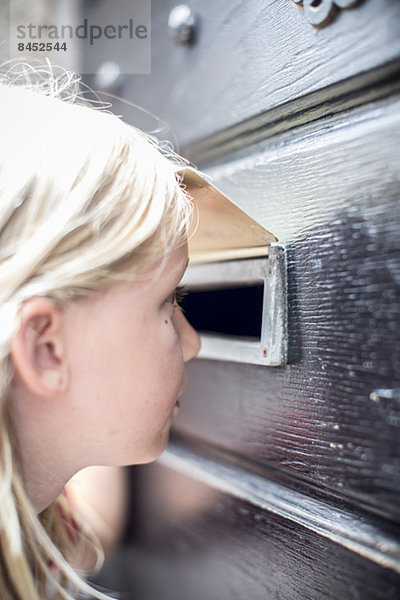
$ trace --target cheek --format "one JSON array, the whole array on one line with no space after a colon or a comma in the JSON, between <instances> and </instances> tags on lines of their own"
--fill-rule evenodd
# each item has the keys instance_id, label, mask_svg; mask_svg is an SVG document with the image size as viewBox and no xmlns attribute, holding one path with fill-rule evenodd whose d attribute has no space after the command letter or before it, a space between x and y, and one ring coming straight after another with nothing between
<instances>
[{"instance_id":1,"label":"cheek","mask_svg":"<svg viewBox=\"0 0 400 600\"><path fill-rule=\"evenodd\" d=\"M177 376L182 376L183 370L183 356L179 338L173 324L172 319L167 318L163 321L162 328L155 350L155 360L153 364L155 373L163 371L163 376L169 380L176 379Z\"/></svg>"},{"instance_id":2,"label":"cheek","mask_svg":"<svg viewBox=\"0 0 400 600\"><path fill-rule=\"evenodd\" d=\"M183 355L180 341L171 319L167 317L162 323L162 327L156 347L155 352L150 369L146 369L149 380L148 385L157 391L159 395L158 400L169 410L171 405L174 406L176 400L181 390L184 377L184 366Z\"/></svg>"},{"instance_id":3,"label":"cheek","mask_svg":"<svg viewBox=\"0 0 400 600\"><path fill-rule=\"evenodd\" d=\"M97 415L101 406L101 414L123 419L125 412L140 414L140 421L155 417L157 412L167 413L174 404L181 389L183 376L183 357L179 338L170 315L167 311L157 317L137 319L126 319L122 324L118 321L102 329L100 336L90 335L83 338L73 354L75 391L81 407L83 397L91 405L95 405Z\"/></svg>"},{"instance_id":4,"label":"cheek","mask_svg":"<svg viewBox=\"0 0 400 600\"><path fill-rule=\"evenodd\" d=\"M183 376L183 357L179 338L169 315L162 314L158 319L144 320L142 326L126 339L123 349L120 353L121 362L117 365L118 377L128 395L134 390L135 397L139 394L144 405L151 409L155 407L167 406L175 401L180 388Z\"/></svg>"},{"instance_id":5,"label":"cheek","mask_svg":"<svg viewBox=\"0 0 400 600\"><path fill-rule=\"evenodd\" d=\"M179 352L180 343L179 342L179 337L174 322L174 314L173 310L166 310L161 314L161 318L156 323L155 327L158 334L159 339L160 343L160 347L166 348L168 347L172 351Z\"/></svg>"}]
</instances>

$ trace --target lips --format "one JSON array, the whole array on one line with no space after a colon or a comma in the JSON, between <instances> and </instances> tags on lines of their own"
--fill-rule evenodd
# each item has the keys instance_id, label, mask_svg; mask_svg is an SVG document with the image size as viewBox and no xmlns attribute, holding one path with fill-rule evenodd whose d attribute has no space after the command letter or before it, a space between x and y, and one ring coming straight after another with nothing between
<instances>
[{"instance_id":1,"label":"lips","mask_svg":"<svg viewBox=\"0 0 400 600\"><path fill-rule=\"evenodd\" d=\"M179 399L187 389L187 381L186 376L184 376L182 382L178 396Z\"/></svg>"},{"instance_id":2,"label":"lips","mask_svg":"<svg viewBox=\"0 0 400 600\"><path fill-rule=\"evenodd\" d=\"M185 391L187 387L187 381L185 376L184 375L182 382L179 393L178 394L178 398L173 408L173 416L175 416L179 410L181 405L180 404L179 398L182 396Z\"/></svg>"},{"instance_id":3,"label":"lips","mask_svg":"<svg viewBox=\"0 0 400 600\"><path fill-rule=\"evenodd\" d=\"M179 400L177 400L172 410L171 414L172 418L175 418L178 413L180 409L180 404Z\"/></svg>"}]
</instances>

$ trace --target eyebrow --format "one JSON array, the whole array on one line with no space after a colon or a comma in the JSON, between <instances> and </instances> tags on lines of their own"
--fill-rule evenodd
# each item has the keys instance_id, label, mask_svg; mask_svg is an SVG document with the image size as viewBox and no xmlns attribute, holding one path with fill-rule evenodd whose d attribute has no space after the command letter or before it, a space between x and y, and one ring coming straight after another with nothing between
<instances>
[{"instance_id":1,"label":"eyebrow","mask_svg":"<svg viewBox=\"0 0 400 600\"><path fill-rule=\"evenodd\" d=\"M189 258L184 265L181 265L185 267L176 272L176 274L174 278L175 287L177 287L179 284L184 275L189 263Z\"/></svg>"},{"instance_id":2,"label":"eyebrow","mask_svg":"<svg viewBox=\"0 0 400 600\"><path fill-rule=\"evenodd\" d=\"M189 264L189 258L188 258L185 264L184 268L181 272L180 276L178 280L178 284L179 282L183 277Z\"/></svg>"}]
</instances>

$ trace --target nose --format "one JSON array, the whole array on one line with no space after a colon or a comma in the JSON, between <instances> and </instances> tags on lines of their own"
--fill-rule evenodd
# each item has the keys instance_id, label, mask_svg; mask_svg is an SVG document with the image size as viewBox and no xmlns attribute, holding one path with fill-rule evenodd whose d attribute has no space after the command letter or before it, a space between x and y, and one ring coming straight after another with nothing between
<instances>
[{"instance_id":1,"label":"nose","mask_svg":"<svg viewBox=\"0 0 400 600\"><path fill-rule=\"evenodd\" d=\"M184 361L187 362L196 356L200 350L201 342L198 334L188 321L181 310L178 307L175 312L174 321L175 327L180 339Z\"/></svg>"}]
</instances>

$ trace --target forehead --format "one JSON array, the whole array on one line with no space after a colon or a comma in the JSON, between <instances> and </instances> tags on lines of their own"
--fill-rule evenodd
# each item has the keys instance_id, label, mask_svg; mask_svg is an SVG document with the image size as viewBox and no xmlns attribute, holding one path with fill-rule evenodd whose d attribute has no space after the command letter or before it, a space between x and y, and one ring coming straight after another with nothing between
<instances>
[{"instance_id":1,"label":"forehead","mask_svg":"<svg viewBox=\"0 0 400 600\"><path fill-rule=\"evenodd\" d=\"M164 257L149 269L144 272L142 277L135 281L140 285L154 287L164 289L177 286L186 269L188 262L188 248L186 242L174 248Z\"/></svg>"},{"instance_id":2,"label":"forehead","mask_svg":"<svg viewBox=\"0 0 400 600\"><path fill-rule=\"evenodd\" d=\"M171 252L169 256L168 256L161 274L161 277L171 278L176 279L179 281L182 277L185 271L188 264L188 248L186 243L175 248Z\"/></svg>"}]
</instances>

